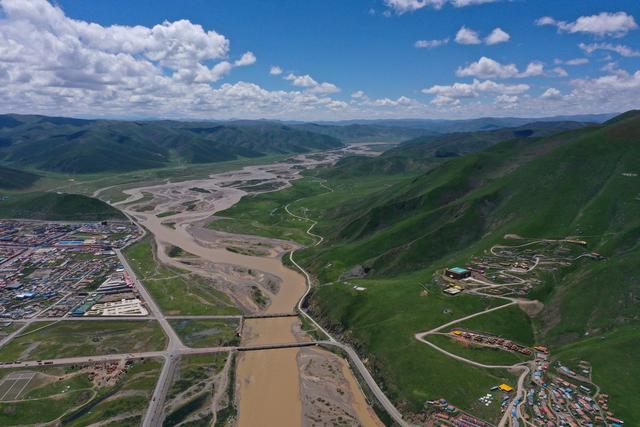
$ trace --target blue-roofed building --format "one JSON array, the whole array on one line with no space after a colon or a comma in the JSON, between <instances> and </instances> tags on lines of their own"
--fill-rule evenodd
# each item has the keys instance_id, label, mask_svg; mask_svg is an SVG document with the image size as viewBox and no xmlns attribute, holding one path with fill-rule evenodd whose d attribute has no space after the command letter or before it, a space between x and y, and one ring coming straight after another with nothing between
<instances>
[{"instance_id":1,"label":"blue-roofed building","mask_svg":"<svg viewBox=\"0 0 640 427\"><path fill-rule=\"evenodd\" d=\"M451 278L453 279L460 280L471 276L471 272L467 269L459 267L454 267L446 270L446 276Z\"/></svg>"}]
</instances>

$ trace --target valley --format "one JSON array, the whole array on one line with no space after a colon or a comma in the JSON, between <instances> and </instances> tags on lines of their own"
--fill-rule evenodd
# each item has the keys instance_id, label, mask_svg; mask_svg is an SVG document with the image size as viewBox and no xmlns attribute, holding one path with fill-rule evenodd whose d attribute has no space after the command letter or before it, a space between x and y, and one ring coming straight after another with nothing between
<instances>
[{"instance_id":1,"label":"valley","mask_svg":"<svg viewBox=\"0 0 640 427\"><path fill-rule=\"evenodd\" d=\"M542 186L522 195L519 181L562 158L563 168L590 167L572 161L572 147L597 147L601 134L614 134L623 126L635 128L635 115L559 139L553 135L494 142L492 147L435 164L427 171L408 168L378 170L380 159L403 146L388 147L383 143L366 143L333 150L277 158L273 163L223 164L175 178L114 183L100 189L89 179L89 191L123 214L138 227L126 248L115 250L146 312L168 339L159 347L142 346L127 353L113 345L90 358L73 346L59 359L50 352L30 354L57 339L59 326L48 327L46 318L30 320L2 343L11 367L28 369L47 362L59 367L71 363L106 363L152 357L163 361L148 409L140 420L144 426L185 422L290 425L357 423L365 425L419 425L436 419L444 425L508 426L549 422L580 423L635 418L624 389L632 388L634 380L604 365L598 354L584 351L598 335L624 349L636 339L632 320L595 317L585 334L571 331L575 301L564 294L587 276L606 274L635 256L633 222L602 223L599 207L619 186L631 183L633 168L611 156L615 177L604 181L608 187L582 196L583 186L574 186L577 212L559 202ZM62 313L67 334L76 323L104 336L98 323L78 322ZM542 196L549 202L537 205L537 217L527 217L528 199ZM371 174L344 173L352 164L356 158L359 171L371 167ZM146 334L141 322L129 321L126 329ZM628 218L634 205L622 200L619 209ZM35 321L46 327L33 334L26 327ZM555 216L540 225L545 209L554 209ZM572 214L580 219L574 226L565 226ZM617 253L617 240L627 249ZM206 376L195 382L194 371Z\"/></svg>"}]
</instances>

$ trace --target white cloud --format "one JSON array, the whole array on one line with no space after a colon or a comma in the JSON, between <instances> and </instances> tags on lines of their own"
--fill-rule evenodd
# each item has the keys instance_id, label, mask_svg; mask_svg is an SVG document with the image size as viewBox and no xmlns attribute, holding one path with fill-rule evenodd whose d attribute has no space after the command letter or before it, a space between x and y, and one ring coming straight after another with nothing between
<instances>
[{"instance_id":1,"label":"white cloud","mask_svg":"<svg viewBox=\"0 0 640 427\"><path fill-rule=\"evenodd\" d=\"M492 3L501 0L385 0L384 3L388 8L397 14L402 14L415 11L427 7L431 7L435 9L441 9L444 5L448 3L455 7L463 7L488 3Z\"/></svg>"},{"instance_id":2,"label":"white cloud","mask_svg":"<svg viewBox=\"0 0 640 427\"><path fill-rule=\"evenodd\" d=\"M506 95L515 95L523 93L529 90L530 86L526 84L522 84L508 85L495 82L491 80L480 81L475 78L472 83L455 83L451 85L435 85L421 90L424 94L435 95L442 98L435 102L442 103L446 102L445 97L452 100L466 98L475 98L485 93L494 93Z\"/></svg>"},{"instance_id":3,"label":"white cloud","mask_svg":"<svg viewBox=\"0 0 640 427\"><path fill-rule=\"evenodd\" d=\"M496 105L497 104L503 104L510 105L514 104L518 102L519 98L517 95L500 95L495 98Z\"/></svg>"},{"instance_id":4,"label":"white cloud","mask_svg":"<svg viewBox=\"0 0 640 427\"><path fill-rule=\"evenodd\" d=\"M291 81L294 86L307 88L317 86L318 82L309 75L308 74L304 75L296 75L291 73L284 77L285 80Z\"/></svg>"},{"instance_id":5,"label":"white cloud","mask_svg":"<svg viewBox=\"0 0 640 427\"><path fill-rule=\"evenodd\" d=\"M254 54L251 51L244 53L241 58L235 61L234 64L236 66L245 66L254 64L256 62L256 58Z\"/></svg>"},{"instance_id":6,"label":"white cloud","mask_svg":"<svg viewBox=\"0 0 640 427\"><path fill-rule=\"evenodd\" d=\"M339 90L333 83L315 82L302 90L270 91L250 82L225 83L216 88L213 84L232 72L235 67L248 66L257 61L253 52L246 52L235 60L229 60L230 41L223 35L186 20L162 23L151 27L114 25L104 26L67 17L62 9L44 0L0 0L0 111L84 116L201 118L224 117L300 117L306 114L328 114L345 108L346 103L326 96Z\"/></svg>"},{"instance_id":7,"label":"white cloud","mask_svg":"<svg viewBox=\"0 0 640 427\"><path fill-rule=\"evenodd\" d=\"M598 50L602 50L615 52L624 57L640 57L640 51L634 49L630 47L623 45L616 45L609 43L592 43L590 44L580 43L578 47L587 53L590 54Z\"/></svg>"},{"instance_id":8,"label":"white cloud","mask_svg":"<svg viewBox=\"0 0 640 427\"><path fill-rule=\"evenodd\" d=\"M290 73L283 78L288 81L291 81L293 86L305 88L310 93L323 94L327 94L339 92L340 90L337 86L331 83L325 82L321 83L317 82L314 78L307 74L303 75L298 75Z\"/></svg>"},{"instance_id":9,"label":"white cloud","mask_svg":"<svg viewBox=\"0 0 640 427\"><path fill-rule=\"evenodd\" d=\"M502 28L496 27L485 39L485 44L489 45L493 45L506 42L510 40L510 35L501 29Z\"/></svg>"},{"instance_id":10,"label":"white cloud","mask_svg":"<svg viewBox=\"0 0 640 427\"><path fill-rule=\"evenodd\" d=\"M563 64L567 65L572 66L584 65L589 63L589 59L587 58L576 58L564 61L556 59L555 62L557 64Z\"/></svg>"},{"instance_id":11,"label":"white cloud","mask_svg":"<svg viewBox=\"0 0 640 427\"><path fill-rule=\"evenodd\" d=\"M558 89L554 88L548 88L541 96L541 98L546 99L560 99L561 97L561 93Z\"/></svg>"},{"instance_id":12,"label":"white cloud","mask_svg":"<svg viewBox=\"0 0 640 427\"><path fill-rule=\"evenodd\" d=\"M282 68L278 66L271 66L270 71L270 75L281 75L283 72Z\"/></svg>"},{"instance_id":13,"label":"white cloud","mask_svg":"<svg viewBox=\"0 0 640 427\"><path fill-rule=\"evenodd\" d=\"M414 45L417 48L425 48L429 49L445 45L449 43L449 38L443 38L445 39L425 40L417 40Z\"/></svg>"},{"instance_id":14,"label":"white cloud","mask_svg":"<svg viewBox=\"0 0 640 427\"><path fill-rule=\"evenodd\" d=\"M515 64L502 64L490 58L483 56L477 61L470 64L463 68L457 68L456 75L460 77L496 78L506 79L507 78L521 78L542 75L544 72L544 67L542 63L538 62L533 62L529 63L525 71L520 72Z\"/></svg>"},{"instance_id":15,"label":"white cloud","mask_svg":"<svg viewBox=\"0 0 640 427\"><path fill-rule=\"evenodd\" d=\"M556 67L551 70L559 77L566 77L569 75L567 71L564 68L560 67Z\"/></svg>"},{"instance_id":16,"label":"white cloud","mask_svg":"<svg viewBox=\"0 0 640 427\"><path fill-rule=\"evenodd\" d=\"M405 108L418 107L422 105L416 100L403 96L401 96L396 99L386 98L372 99L367 96L363 91L359 90L351 94L352 102L360 106L389 107L401 107Z\"/></svg>"},{"instance_id":17,"label":"white cloud","mask_svg":"<svg viewBox=\"0 0 640 427\"><path fill-rule=\"evenodd\" d=\"M558 21L551 17L547 16L540 18L536 21L536 25L540 26L544 26L548 25L557 27L559 31L571 33L585 33L595 35L601 37L605 36L620 37L625 35L630 31L639 28L633 16L629 15L625 12L610 13L608 12L603 12L597 15L587 16L581 16L575 22Z\"/></svg>"},{"instance_id":18,"label":"white cloud","mask_svg":"<svg viewBox=\"0 0 640 427\"><path fill-rule=\"evenodd\" d=\"M476 45L481 43L478 33L464 26L462 26L458 31L455 38L456 43L466 45Z\"/></svg>"}]
</instances>

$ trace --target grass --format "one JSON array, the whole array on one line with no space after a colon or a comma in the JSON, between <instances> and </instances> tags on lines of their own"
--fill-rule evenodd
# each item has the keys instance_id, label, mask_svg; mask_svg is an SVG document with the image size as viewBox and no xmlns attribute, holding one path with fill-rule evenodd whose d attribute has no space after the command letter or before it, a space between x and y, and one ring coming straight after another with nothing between
<instances>
[{"instance_id":1,"label":"grass","mask_svg":"<svg viewBox=\"0 0 640 427\"><path fill-rule=\"evenodd\" d=\"M88 380L87 373L82 371L87 365L78 365L63 367L41 367L16 370L3 370L2 375L7 375L13 372L37 372L36 376L29 385L29 389L17 401L7 402L0 402L0 425L7 426L52 423L73 426L81 426L100 421L108 422L109 419L127 412L132 414L126 420L118 421L116 425L130 425L134 419L141 419L147 406L160 371L161 363L153 359L135 362L113 387L98 387ZM146 378L150 381L140 382L141 378ZM58 380L64 376L67 378Z\"/></svg>"},{"instance_id":2,"label":"grass","mask_svg":"<svg viewBox=\"0 0 640 427\"><path fill-rule=\"evenodd\" d=\"M163 312L168 315L220 315L239 314L239 310L235 307L227 295L216 289L204 278L175 268L170 268L157 262L153 256L154 246L149 237L125 249L124 253L138 277L143 283Z\"/></svg>"},{"instance_id":3,"label":"grass","mask_svg":"<svg viewBox=\"0 0 640 427\"><path fill-rule=\"evenodd\" d=\"M300 216L311 218L320 222L315 231L321 230L332 227L332 220L322 221L326 211L332 207L357 197L363 197L383 187L399 181L410 175L403 175L391 177L370 177L355 179L343 179L329 182L333 192L322 186L317 178L308 176L294 182L293 186L280 191L266 193L244 198L230 209L223 211L217 215L223 219L217 219L209 224L209 228L232 233L257 235L266 237L292 240L305 245L311 245L317 240L305 233L311 222L292 217L283 209L288 204L290 210Z\"/></svg>"},{"instance_id":4,"label":"grass","mask_svg":"<svg viewBox=\"0 0 640 427\"><path fill-rule=\"evenodd\" d=\"M483 315L478 316L455 325L455 327L497 335L501 337L506 338L524 346L532 346L536 344L533 329L532 322L528 315L515 305Z\"/></svg>"},{"instance_id":5,"label":"grass","mask_svg":"<svg viewBox=\"0 0 640 427\"><path fill-rule=\"evenodd\" d=\"M236 333L239 321L235 320L214 320L204 319L200 320L188 319L182 320L170 319L170 323L172 327L180 337L184 344L190 347L200 348L204 347L235 346L239 344L239 338Z\"/></svg>"},{"instance_id":6,"label":"grass","mask_svg":"<svg viewBox=\"0 0 640 427\"><path fill-rule=\"evenodd\" d=\"M47 220L90 221L95 221L113 219L124 219L123 215L116 209L99 200L81 195L33 192L29 193L8 195L6 199L0 201L0 218L13 218Z\"/></svg>"},{"instance_id":7,"label":"grass","mask_svg":"<svg viewBox=\"0 0 640 427\"><path fill-rule=\"evenodd\" d=\"M115 321L66 321L55 323L44 323L40 322L30 325L21 335L16 337L0 349L0 361L31 360L39 360L91 355L138 352L161 350L166 346L167 339L157 322L153 321Z\"/></svg>"}]
</instances>

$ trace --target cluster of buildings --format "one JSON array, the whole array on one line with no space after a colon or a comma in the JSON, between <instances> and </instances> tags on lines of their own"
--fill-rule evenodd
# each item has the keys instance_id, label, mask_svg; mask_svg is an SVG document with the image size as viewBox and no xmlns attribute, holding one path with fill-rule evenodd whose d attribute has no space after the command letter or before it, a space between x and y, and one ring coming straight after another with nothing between
<instances>
[{"instance_id":1,"label":"cluster of buildings","mask_svg":"<svg viewBox=\"0 0 640 427\"><path fill-rule=\"evenodd\" d=\"M82 303L71 311L71 315L76 317L83 316L147 316L148 312L133 286L133 281L128 274L120 267L107 278L93 293Z\"/></svg>"},{"instance_id":2,"label":"cluster of buildings","mask_svg":"<svg viewBox=\"0 0 640 427\"><path fill-rule=\"evenodd\" d=\"M0 319L21 319L37 317L60 317L71 314L76 315L86 306L86 312L98 303L114 303L112 299L103 302L102 296L118 294L117 304L98 308L95 313L134 312L144 315L146 311L142 305L136 309L134 300L138 299L133 290L131 280L126 277L114 250L120 248L139 236L138 228L129 223L58 224L29 221L0 221ZM119 307L123 299L127 300L124 309Z\"/></svg>"},{"instance_id":3,"label":"cluster of buildings","mask_svg":"<svg viewBox=\"0 0 640 427\"><path fill-rule=\"evenodd\" d=\"M555 426L588 427L596 425L600 426L623 427L625 422L615 417L608 407L608 395L602 393L596 394L596 386L591 383L589 378L578 373L559 362L552 365L547 361L549 351L544 347L536 348L537 354L536 365L532 375L531 385L526 394L525 405L527 421L535 426L548 427ZM579 362L580 373L590 375L592 367L586 362Z\"/></svg>"},{"instance_id":4,"label":"cluster of buildings","mask_svg":"<svg viewBox=\"0 0 640 427\"><path fill-rule=\"evenodd\" d=\"M433 414L436 420L440 421L442 424L447 426L452 425L458 427L489 427L490 424L471 415L450 404L444 399L439 399L437 400L428 400L425 404L430 410L434 411Z\"/></svg>"},{"instance_id":5,"label":"cluster of buildings","mask_svg":"<svg viewBox=\"0 0 640 427\"><path fill-rule=\"evenodd\" d=\"M513 342L510 340L487 334L457 329L453 329L450 333L451 336L457 340L466 341L474 344L502 349L502 350L514 352L529 356L533 354L532 350L529 348Z\"/></svg>"},{"instance_id":6,"label":"cluster of buildings","mask_svg":"<svg viewBox=\"0 0 640 427\"><path fill-rule=\"evenodd\" d=\"M484 254L473 257L465 267L451 267L435 275L436 283L440 285L444 293L453 296L457 295L468 289L482 288L482 293L489 295L524 297L541 281L537 276L537 272L551 272L570 265L579 257L585 257L597 260L605 259L601 255L594 252L585 252L586 242L578 240L566 240L561 242L543 241L525 243L513 246L505 245L497 245L488 250Z\"/></svg>"}]
</instances>

